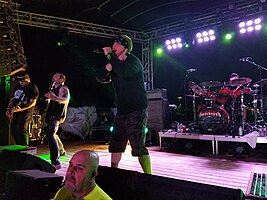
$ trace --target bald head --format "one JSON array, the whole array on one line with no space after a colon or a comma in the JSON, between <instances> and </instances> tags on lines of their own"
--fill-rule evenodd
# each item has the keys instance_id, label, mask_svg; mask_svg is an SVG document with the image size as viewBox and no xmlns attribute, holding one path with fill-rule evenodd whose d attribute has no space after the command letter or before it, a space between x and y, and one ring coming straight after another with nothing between
<instances>
[{"instance_id":1,"label":"bald head","mask_svg":"<svg viewBox=\"0 0 267 200\"><path fill-rule=\"evenodd\" d=\"M82 164L83 162L86 167L90 167L92 170L92 168L97 169L99 162L99 157L96 152L95 152L91 150L83 150L76 152L73 156L71 160L71 161L74 160L80 161Z\"/></svg>"},{"instance_id":2,"label":"bald head","mask_svg":"<svg viewBox=\"0 0 267 200\"><path fill-rule=\"evenodd\" d=\"M95 181L95 177L96 177L98 173L97 170L99 162L99 158L96 152L89 150L83 150L76 152L71 159L69 163L69 166L66 173L65 184L66 188L76 197L83 197L89 193L95 186L96 185Z\"/></svg>"}]
</instances>

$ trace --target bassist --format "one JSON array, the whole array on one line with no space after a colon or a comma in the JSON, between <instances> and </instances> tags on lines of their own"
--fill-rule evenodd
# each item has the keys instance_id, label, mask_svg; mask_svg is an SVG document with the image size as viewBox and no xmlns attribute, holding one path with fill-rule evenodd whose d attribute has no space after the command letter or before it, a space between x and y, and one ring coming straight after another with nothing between
<instances>
[{"instance_id":1,"label":"bassist","mask_svg":"<svg viewBox=\"0 0 267 200\"><path fill-rule=\"evenodd\" d=\"M39 93L37 86L31 82L29 75L24 71L17 73L16 80L19 81L15 86L10 100L7 109L6 113L7 117L11 120L10 127L11 133L15 141L16 145L22 145L29 146L29 130L28 128L31 121L34 110Z\"/></svg>"}]
</instances>

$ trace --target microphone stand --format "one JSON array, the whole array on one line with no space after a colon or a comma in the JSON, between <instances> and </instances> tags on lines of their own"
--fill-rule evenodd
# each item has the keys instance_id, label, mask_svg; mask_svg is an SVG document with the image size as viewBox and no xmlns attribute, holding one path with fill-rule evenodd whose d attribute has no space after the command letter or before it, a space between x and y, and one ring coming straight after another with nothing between
<instances>
[{"instance_id":1,"label":"microphone stand","mask_svg":"<svg viewBox=\"0 0 267 200\"><path fill-rule=\"evenodd\" d=\"M267 71L267 67L266 69L265 67L258 64L251 59L247 59L243 60L257 67L258 71L259 71L260 89L260 110L259 114L261 119L260 121L264 121L264 115L263 100L263 91L262 76L262 70Z\"/></svg>"},{"instance_id":2,"label":"microphone stand","mask_svg":"<svg viewBox=\"0 0 267 200\"><path fill-rule=\"evenodd\" d=\"M185 111L185 120L188 121L188 115L187 100L187 95L186 97L187 89L187 83L186 85L187 79L189 75L192 71L188 70L185 72L187 72L185 76L184 83L184 97Z\"/></svg>"}]
</instances>

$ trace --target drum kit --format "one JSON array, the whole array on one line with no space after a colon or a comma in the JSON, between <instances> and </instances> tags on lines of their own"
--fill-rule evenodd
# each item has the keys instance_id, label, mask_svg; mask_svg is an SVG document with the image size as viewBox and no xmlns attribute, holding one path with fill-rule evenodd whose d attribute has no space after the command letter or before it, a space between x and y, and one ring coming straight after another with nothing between
<instances>
[{"instance_id":1,"label":"drum kit","mask_svg":"<svg viewBox=\"0 0 267 200\"><path fill-rule=\"evenodd\" d=\"M188 85L193 92L191 95L185 95L188 97L192 97L194 122L195 127L197 126L196 130L200 130L200 132L218 134L225 133L233 135L237 134L242 135L246 134L251 131L258 129L260 121L261 122L265 123L263 115L264 111L262 103L262 94L259 94L260 90L259 86L266 84L267 86L267 78L254 83L250 88L249 86L252 81L251 78L243 77L224 83L217 81L206 81L198 84L192 81L188 81ZM253 123L248 123L246 119L248 108L245 104L245 99L247 98L252 99L250 104L253 107L248 109L253 112ZM199 101L196 101L197 97Z\"/></svg>"}]
</instances>

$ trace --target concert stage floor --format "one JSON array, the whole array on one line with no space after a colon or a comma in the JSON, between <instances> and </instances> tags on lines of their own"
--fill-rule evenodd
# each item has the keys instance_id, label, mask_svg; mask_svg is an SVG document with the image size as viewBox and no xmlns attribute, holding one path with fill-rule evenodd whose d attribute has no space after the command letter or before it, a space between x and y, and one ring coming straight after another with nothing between
<instances>
[{"instance_id":1,"label":"concert stage floor","mask_svg":"<svg viewBox=\"0 0 267 200\"><path fill-rule=\"evenodd\" d=\"M240 189L245 193L247 188L251 172L258 173L266 173L267 167L267 157L254 157L236 158L231 156L207 154L195 155L191 155L179 152L176 152L167 148L161 148L158 146L150 146L148 148L150 152L153 172L154 175L176 179L212 185L235 189ZM100 158L100 165L105 166L110 166L110 154L108 151L108 145L107 145L100 141L78 141L74 142L65 142L65 147L67 152L66 156L61 156L62 168L55 173L64 177L68 166L68 163L72 155L79 150L85 149L94 150L97 152ZM126 151L123 155L121 162L119 166L122 169L137 171L142 172L141 168L139 165L137 158L131 156L131 151L129 145ZM38 156L49 161L49 152L48 147L45 143L41 145L37 145L37 156Z\"/></svg>"}]
</instances>

